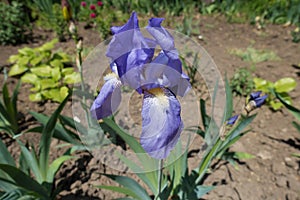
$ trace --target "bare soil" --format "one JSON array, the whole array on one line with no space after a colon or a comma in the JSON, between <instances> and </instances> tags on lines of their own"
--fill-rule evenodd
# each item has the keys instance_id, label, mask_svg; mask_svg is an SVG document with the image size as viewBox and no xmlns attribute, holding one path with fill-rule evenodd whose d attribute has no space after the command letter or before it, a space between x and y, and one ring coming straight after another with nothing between
<instances>
[{"instance_id":1,"label":"bare soil","mask_svg":"<svg viewBox=\"0 0 300 200\"><path fill-rule=\"evenodd\" d=\"M236 168L230 164L222 161L214 166L204 182L205 185L217 185L216 189L206 195L203 199L212 199L255 200L260 199L300 200L300 158L293 157L291 153L300 153L300 135L291 124L294 118L284 109L275 113L265 106L258 110L258 115L251 125L252 130L233 146L232 150L253 154L255 158L243 160ZM280 57L280 61L268 61L257 64L253 76L260 77L271 81L275 81L283 77L293 77L299 84L299 71L291 66L300 63L300 45L292 42L289 32L294 28L267 24L265 29L259 30L248 24L229 24L222 16L199 16L199 28L204 40L197 40L205 48L215 61L222 75L231 77L236 70L241 67L250 67L250 63L245 62L236 56L230 54L229 50L236 48L246 48L251 46L257 49L265 49L272 50ZM57 184L64 188L59 198L68 200L85 199L110 199L121 197L121 195L93 187L93 185L103 185L114 184L100 173L114 173L126 175L126 171L118 172L102 164L87 152L77 154L79 158L64 164L57 176ZM34 124L33 118L27 112L31 110L49 115L54 111L58 104L53 102L33 103L28 100L29 85L22 85L20 92L18 104L21 114L25 117L22 122L24 130ZM40 45L54 37L54 33L35 29L33 42L16 46L0 46L0 69L5 66L9 68L7 60L10 55L17 53L18 49L27 46L34 47ZM79 33L84 37L84 45L93 48L101 41L98 32L90 29L86 31L80 23ZM17 155L19 151L16 142L1 133L1 137L5 141L13 155ZM58 47L69 53L74 53L74 43L70 40L63 43L59 43ZM297 88L290 93L295 106L300 107L300 87L298 83ZM53 140L52 157L60 156L63 151L55 146L61 142ZM189 164L193 167L201 160L196 154L189 158ZM72 117L71 103L69 101L63 113ZM11 91L18 80L14 78L8 78L9 87ZM34 133L26 136L31 142L38 143L38 138ZM235 106L237 113L241 110L243 102L236 99ZM134 116L139 114L133 110ZM4 80L1 73L0 80Z\"/></svg>"}]
</instances>

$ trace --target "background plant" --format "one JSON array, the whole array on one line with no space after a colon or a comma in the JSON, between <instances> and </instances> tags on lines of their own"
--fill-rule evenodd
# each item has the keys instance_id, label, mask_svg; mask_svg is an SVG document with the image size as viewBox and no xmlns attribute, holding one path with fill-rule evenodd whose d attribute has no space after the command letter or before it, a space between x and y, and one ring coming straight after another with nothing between
<instances>
[{"instance_id":1,"label":"background plant","mask_svg":"<svg viewBox=\"0 0 300 200\"><path fill-rule=\"evenodd\" d=\"M230 85L234 93L238 95L244 96L248 96L253 90L255 86L254 83L251 73L247 68L239 68L234 74L230 81Z\"/></svg>"},{"instance_id":2,"label":"background plant","mask_svg":"<svg viewBox=\"0 0 300 200\"><path fill-rule=\"evenodd\" d=\"M12 0L11 5L10 5L3 2L0 2L0 19L1 17L0 26L0 44L2 45L13 44L17 44L26 41L27 37L28 32L29 34L30 28L29 19L27 14L26 13L23 8L23 4L19 2L13 1Z\"/></svg>"},{"instance_id":3,"label":"background plant","mask_svg":"<svg viewBox=\"0 0 300 200\"><path fill-rule=\"evenodd\" d=\"M14 63L9 72L9 76L21 76L21 80L25 83L30 83L33 87L30 89L31 93L28 98L32 101L42 101L48 99L55 101L60 102L68 95L68 85L71 84L76 83L80 81L80 75L76 72L75 72L73 67L68 66L68 63L70 63L70 58L66 53L60 52L53 52L54 45L58 42L55 39L50 42L46 43L40 47L33 48L26 47L22 49L19 49L19 53L10 57L9 60L10 63Z\"/></svg>"},{"instance_id":4,"label":"background plant","mask_svg":"<svg viewBox=\"0 0 300 200\"><path fill-rule=\"evenodd\" d=\"M53 30L60 41L64 41L66 40L65 35L67 32L68 24L66 20L64 20L62 13L62 9L60 3L60 1L46 0L32 0L31 4L30 2L29 5L30 9L31 7L33 17L37 18L36 24L39 26L48 30Z\"/></svg>"},{"instance_id":5,"label":"background plant","mask_svg":"<svg viewBox=\"0 0 300 200\"><path fill-rule=\"evenodd\" d=\"M239 57L244 61L246 61L251 63L254 65L258 63L266 61L270 61L275 60L275 61L280 59L276 54L275 52L268 50L258 50L254 48L250 47L249 46L246 50L240 49L234 49L230 50L230 53Z\"/></svg>"}]
</instances>

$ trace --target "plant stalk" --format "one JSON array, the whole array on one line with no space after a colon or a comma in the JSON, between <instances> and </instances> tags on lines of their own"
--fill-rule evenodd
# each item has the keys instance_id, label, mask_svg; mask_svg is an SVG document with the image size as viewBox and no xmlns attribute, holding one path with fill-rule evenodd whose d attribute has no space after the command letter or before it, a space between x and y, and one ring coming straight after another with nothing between
<instances>
[{"instance_id":1,"label":"plant stalk","mask_svg":"<svg viewBox=\"0 0 300 200\"><path fill-rule=\"evenodd\" d=\"M159 200L160 199L159 195L160 197L161 189L162 182L163 170L163 159L160 159L159 162L158 178L158 190L157 194L155 198L155 200Z\"/></svg>"}]
</instances>

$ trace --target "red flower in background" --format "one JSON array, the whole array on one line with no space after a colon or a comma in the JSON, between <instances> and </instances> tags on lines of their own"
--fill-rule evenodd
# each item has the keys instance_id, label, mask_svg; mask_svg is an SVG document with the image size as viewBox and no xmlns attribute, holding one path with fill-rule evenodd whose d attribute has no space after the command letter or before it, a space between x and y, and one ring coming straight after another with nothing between
<instances>
[{"instance_id":1,"label":"red flower in background","mask_svg":"<svg viewBox=\"0 0 300 200\"><path fill-rule=\"evenodd\" d=\"M95 10L96 8L97 7L93 4L90 5L90 10Z\"/></svg>"},{"instance_id":2,"label":"red flower in background","mask_svg":"<svg viewBox=\"0 0 300 200\"><path fill-rule=\"evenodd\" d=\"M97 4L98 6L102 6L103 5L102 1L98 1Z\"/></svg>"},{"instance_id":3,"label":"red flower in background","mask_svg":"<svg viewBox=\"0 0 300 200\"><path fill-rule=\"evenodd\" d=\"M95 13L91 13L90 16L91 18L95 18L96 16L96 14Z\"/></svg>"},{"instance_id":4,"label":"red flower in background","mask_svg":"<svg viewBox=\"0 0 300 200\"><path fill-rule=\"evenodd\" d=\"M82 1L81 4L82 7L86 7L86 2Z\"/></svg>"}]
</instances>

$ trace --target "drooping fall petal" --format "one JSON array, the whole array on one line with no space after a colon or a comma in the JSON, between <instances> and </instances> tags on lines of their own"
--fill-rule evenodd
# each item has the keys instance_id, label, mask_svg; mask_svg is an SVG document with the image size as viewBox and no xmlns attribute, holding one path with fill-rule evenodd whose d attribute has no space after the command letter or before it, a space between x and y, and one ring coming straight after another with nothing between
<instances>
[{"instance_id":1,"label":"drooping fall petal","mask_svg":"<svg viewBox=\"0 0 300 200\"><path fill-rule=\"evenodd\" d=\"M179 140L180 134L183 128L183 125L180 114L181 110L180 103L176 98L168 89L162 88L156 88L145 92L142 110L142 134L140 140L142 146L149 155L154 158L158 159L162 159L166 158Z\"/></svg>"},{"instance_id":2,"label":"drooping fall petal","mask_svg":"<svg viewBox=\"0 0 300 200\"><path fill-rule=\"evenodd\" d=\"M93 103L90 109L90 110L92 117L98 120L107 117L111 115L115 112L119 105L121 101L121 97L120 82L115 75L110 74L105 77L106 81L101 89L100 93L99 94Z\"/></svg>"}]
</instances>

